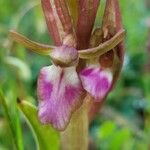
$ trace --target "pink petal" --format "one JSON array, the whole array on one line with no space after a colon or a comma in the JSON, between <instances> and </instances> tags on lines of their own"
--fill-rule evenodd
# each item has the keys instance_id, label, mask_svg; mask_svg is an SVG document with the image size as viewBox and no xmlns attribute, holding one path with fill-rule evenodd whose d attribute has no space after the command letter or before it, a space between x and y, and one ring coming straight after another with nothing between
<instances>
[{"instance_id":1,"label":"pink petal","mask_svg":"<svg viewBox=\"0 0 150 150\"><path fill-rule=\"evenodd\" d=\"M112 81L112 74L109 70L105 70L95 67L89 67L85 68L85 69L81 71L80 76L82 83L83 86L86 91L91 94L92 97L94 97L95 101L100 101L106 96L109 91L111 87Z\"/></svg>"},{"instance_id":2,"label":"pink petal","mask_svg":"<svg viewBox=\"0 0 150 150\"><path fill-rule=\"evenodd\" d=\"M79 107L82 103L83 89L80 81L76 72L75 67L71 67L63 69L59 67L52 65L53 66L44 67L41 71L38 80L38 88L39 110L39 117L42 123L46 124L47 123L51 123L53 127L58 129L59 130L64 130L69 122L72 112Z\"/></svg>"}]
</instances>

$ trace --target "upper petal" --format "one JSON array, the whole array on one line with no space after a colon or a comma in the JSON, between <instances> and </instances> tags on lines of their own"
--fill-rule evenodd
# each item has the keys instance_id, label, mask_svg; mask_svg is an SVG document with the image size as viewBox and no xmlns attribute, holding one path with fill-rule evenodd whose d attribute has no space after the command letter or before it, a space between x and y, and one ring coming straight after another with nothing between
<instances>
[{"instance_id":1,"label":"upper petal","mask_svg":"<svg viewBox=\"0 0 150 150\"><path fill-rule=\"evenodd\" d=\"M97 12L99 5L99 0L79 0L78 15L77 30L76 28L77 35L77 39L78 49L84 49L88 47L89 46L89 42L91 34L94 24Z\"/></svg>"},{"instance_id":2,"label":"upper petal","mask_svg":"<svg viewBox=\"0 0 150 150\"><path fill-rule=\"evenodd\" d=\"M76 72L75 67L71 67L63 69L59 67L52 65L53 66L44 67L41 71L38 80L38 89L39 109L39 116L42 123L51 123L53 127L58 129L59 130L64 130L68 123L70 119L72 112L79 107L82 103L83 89L80 81Z\"/></svg>"},{"instance_id":3,"label":"upper petal","mask_svg":"<svg viewBox=\"0 0 150 150\"><path fill-rule=\"evenodd\" d=\"M64 39L66 44L66 37L69 36L69 41L71 37L71 43L76 43L75 41L73 25L72 24L72 19L71 19L69 11L65 0L41 0L41 3L45 17L48 29L56 45L59 46L63 43L64 43ZM67 39L68 41L68 38Z\"/></svg>"},{"instance_id":4,"label":"upper petal","mask_svg":"<svg viewBox=\"0 0 150 150\"><path fill-rule=\"evenodd\" d=\"M86 68L81 71L80 76L82 83L83 86L86 91L91 94L92 97L94 97L95 101L100 101L106 96L109 91L111 87L112 81L112 74L108 69L104 70L100 68L96 67L93 67L91 66Z\"/></svg>"}]
</instances>

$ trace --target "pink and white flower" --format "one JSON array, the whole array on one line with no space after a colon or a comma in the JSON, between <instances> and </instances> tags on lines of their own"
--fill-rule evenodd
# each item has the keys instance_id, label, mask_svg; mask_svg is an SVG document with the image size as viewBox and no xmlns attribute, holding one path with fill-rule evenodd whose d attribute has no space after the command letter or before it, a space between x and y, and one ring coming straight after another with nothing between
<instances>
[{"instance_id":1,"label":"pink and white flower","mask_svg":"<svg viewBox=\"0 0 150 150\"><path fill-rule=\"evenodd\" d=\"M97 29L92 33L97 12L99 5L99 0L82 0L76 1L77 9L75 12L69 6L66 0L41 0L41 2L47 25L49 32L53 39L56 46L52 46L41 44L34 42L19 34L13 31L10 32L11 38L38 53L50 56L53 64L49 66L42 68L39 74L37 91L39 103L39 118L42 123L46 124L50 124L55 128L59 130L64 130L67 126L73 112L79 108L82 104L87 92L93 99L92 108L103 100L108 94L117 80L122 64L124 51L121 43L124 39L125 33L122 27L119 7L118 0L107 0L105 11L101 28ZM71 16L78 16L76 17L71 18Z\"/></svg>"}]
</instances>

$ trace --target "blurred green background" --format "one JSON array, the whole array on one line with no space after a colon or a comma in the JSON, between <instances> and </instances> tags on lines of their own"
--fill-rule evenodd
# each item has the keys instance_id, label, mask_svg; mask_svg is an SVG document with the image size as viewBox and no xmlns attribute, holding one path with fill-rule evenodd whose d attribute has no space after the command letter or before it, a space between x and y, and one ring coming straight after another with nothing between
<instances>
[{"instance_id":1,"label":"blurred green background","mask_svg":"<svg viewBox=\"0 0 150 150\"><path fill-rule=\"evenodd\" d=\"M111 93L99 114L90 127L91 142L91 146L94 150L94 146L98 150L150 150L150 71L150 0L120 0L124 26L127 32L125 44L126 55L125 56L124 66L119 80L115 88ZM42 11L38 0L0 0L0 80L0 88L3 90L6 100L7 107L9 114L7 114L4 103L0 100L0 150L9 150L14 148L14 142L19 143L18 145L22 145L19 149L32 150L36 149L33 135L21 114L16 107L16 101L17 97L30 101L37 106L36 96L36 84L37 78L40 68L50 64L50 60L49 57L38 55L27 50L22 46L12 42L9 38L8 33L9 29L14 29L32 39L43 43L52 44L51 40L48 34ZM11 122L9 124L6 120L10 117ZM8 125L11 125L13 129L11 131ZM98 22L99 14L96 21ZM105 2L102 0L102 4Z\"/></svg>"}]
</instances>

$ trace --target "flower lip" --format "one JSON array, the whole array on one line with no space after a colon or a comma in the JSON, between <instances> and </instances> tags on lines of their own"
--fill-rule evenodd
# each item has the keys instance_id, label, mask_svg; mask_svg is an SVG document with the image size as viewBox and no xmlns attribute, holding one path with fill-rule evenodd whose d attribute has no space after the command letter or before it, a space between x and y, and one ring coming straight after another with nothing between
<instances>
[{"instance_id":1,"label":"flower lip","mask_svg":"<svg viewBox=\"0 0 150 150\"><path fill-rule=\"evenodd\" d=\"M56 129L60 131L64 131L67 126L70 120L72 113L82 105L83 101L83 97L85 96L85 92L82 86L82 84L76 71L76 66L65 68L58 67L54 65L50 65L52 66L48 66L41 69L38 79L38 85L37 89L39 104L39 118L42 124L50 124Z\"/></svg>"},{"instance_id":2,"label":"flower lip","mask_svg":"<svg viewBox=\"0 0 150 150\"><path fill-rule=\"evenodd\" d=\"M77 50L73 47L72 47L65 45L61 45L63 46L57 47L52 51L50 55L54 64L57 66L64 67L68 67L76 65L78 62L78 54Z\"/></svg>"}]
</instances>

